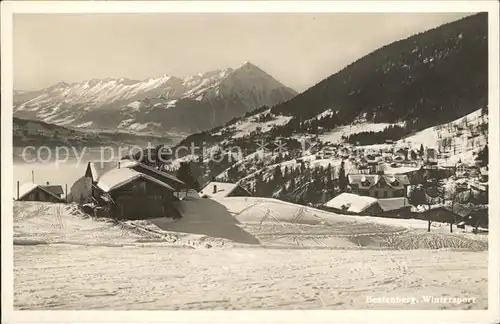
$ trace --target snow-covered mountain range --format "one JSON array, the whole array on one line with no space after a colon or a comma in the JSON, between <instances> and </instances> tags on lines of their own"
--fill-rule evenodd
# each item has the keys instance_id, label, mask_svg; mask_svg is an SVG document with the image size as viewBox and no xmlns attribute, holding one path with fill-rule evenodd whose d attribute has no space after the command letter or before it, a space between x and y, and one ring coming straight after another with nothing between
<instances>
[{"instance_id":1,"label":"snow-covered mountain range","mask_svg":"<svg viewBox=\"0 0 500 324\"><path fill-rule=\"evenodd\" d=\"M271 106L287 101L297 94L294 90L284 85L250 62L245 62L239 67L200 73L194 76L182 78L167 75L140 81L123 78L117 79L96 79L75 83L60 82L45 89L34 91L14 91L14 116L22 118L39 120L53 124L87 128L110 129L120 129L139 132L164 131L173 131L189 133L207 130L225 123L233 118L264 105Z\"/></svg>"}]
</instances>

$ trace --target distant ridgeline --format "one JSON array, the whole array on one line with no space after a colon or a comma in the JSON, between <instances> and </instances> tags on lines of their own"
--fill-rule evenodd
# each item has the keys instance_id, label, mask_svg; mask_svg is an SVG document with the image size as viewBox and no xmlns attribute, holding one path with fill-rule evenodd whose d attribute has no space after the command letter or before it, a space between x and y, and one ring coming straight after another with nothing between
<instances>
[{"instance_id":1,"label":"distant ridgeline","mask_svg":"<svg viewBox=\"0 0 500 324\"><path fill-rule=\"evenodd\" d=\"M444 124L480 109L487 113L488 101L488 18L487 13L479 13L387 45L361 58L288 101L271 107L261 107L241 117L235 118L223 126L189 136L183 141L182 145L193 143L215 144L224 141L233 142L242 142L248 146L250 142L265 138L289 137L295 134L320 134L340 126L359 122L386 123L392 125L381 131L356 134L347 134L345 140L352 143L369 144L383 143L388 140L397 140L410 134L428 127ZM262 118L264 122L283 116L289 116L290 120L282 125L277 125L265 131L251 133L237 139L233 138L231 128L251 116ZM260 115L268 109L266 117Z\"/></svg>"},{"instance_id":2,"label":"distant ridgeline","mask_svg":"<svg viewBox=\"0 0 500 324\"><path fill-rule=\"evenodd\" d=\"M344 125L361 119L372 122L394 123L405 122L405 126L400 128L396 127L387 131L394 134L379 138L381 141L388 138L400 138L402 134L445 123L488 106L488 13L479 13L393 43L385 46L363 57L290 100L271 109L271 113L295 117L281 130L284 135L302 128L313 129L319 127L330 129L338 125ZM319 115L329 109L336 112L307 123L303 122Z\"/></svg>"},{"instance_id":3,"label":"distant ridgeline","mask_svg":"<svg viewBox=\"0 0 500 324\"><path fill-rule=\"evenodd\" d=\"M167 137L140 135L122 132L113 132L83 131L76 129L51 124L40 121L30 120L13 117L13 147L19 147L33 146L38 147L44 146L52 148L64 146L83 147L97 147L107 145L135 145L146 146L148 143L155 144L161 143L166 144L172 143L172 139Z\"/></svg>"}]
</instances>

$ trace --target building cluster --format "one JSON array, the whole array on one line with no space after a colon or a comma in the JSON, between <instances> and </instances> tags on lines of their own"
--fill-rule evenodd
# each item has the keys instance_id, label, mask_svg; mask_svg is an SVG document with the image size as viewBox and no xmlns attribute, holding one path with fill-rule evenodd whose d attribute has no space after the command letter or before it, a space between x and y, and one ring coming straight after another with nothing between
<instances>
[{"instance_id":1,"label":"building cluster","mask_svg":"<svg viewBox=\"0 0 500 324\"><path fill-rule=\"evenodd\" d=\"M99 161L89 162L84 175L73 185L70 192L71 200L79 203L86 212L99 216L103 216L118 219L142 219L162 217L180 218L182 216L177 202L187 195L192 193L180 179L166 172L134 160L125 159L111 162ZM18 187L17 201L38 201L59 203L68 202L68 197L62 197L64 192L61 185L56 186L31 184L26 184ZM218 198L236 196L251 196L249 192L238 184L215 182L211 182L199 193L194 193L196 197L213 198Z\"/></svg>"},{"instance_id":2,"label":"building cluster","mask_svg":"<svg viewBox=\"0 0 500 324\"><path fill-rule=\"evenodd\" d=\"M437 152L432 148L413 149L388 145L383 146L379 149L358 147L347 144L327 144L320 149L310 150L311 156L296 158L304 163L312 158L321 159L341 159L349 162L350 167L345 171L347 186L343 192L327 202L324 198L322 208L339 213L404 218L432 218L438 221L448 222L466 219L471 216L472 211L467 212L467 208L458 204L450 206L443 201L435 203L433 207L412 206L409 201L409 192L412 187L424 184L430 179L444 180L451 179L459 185L461 191L467 191L474 197L486 197L486 206L488 193L488 168L460 162L452 165L437 165ZM160 169L132 159L125 159L118 161L107 162L101 161L89 162L84 175L71 188L71 200L87 206L96 215L101 213L116 219L128 219L166 217L181 218L181 213L177 202L184 199L189 191L186 184L178 178ZM61 186L47 185L28 184L18 188L17 200L32 201L63 202L68 201ZM193 192L198 197L215 199L234 196L252 196L250 192L238 183L214 182L208 184L199 192Z\"/></svg>"}]
</instances>

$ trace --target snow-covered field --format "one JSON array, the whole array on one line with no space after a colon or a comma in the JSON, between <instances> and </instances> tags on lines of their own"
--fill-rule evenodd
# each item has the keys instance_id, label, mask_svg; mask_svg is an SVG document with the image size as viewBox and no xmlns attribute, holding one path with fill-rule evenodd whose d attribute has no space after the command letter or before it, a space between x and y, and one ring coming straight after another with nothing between
<instances>
[{"instance_id":1,"label":"snow-covered field","mask_svg":"<svg viewBox=\"0 0 500 324\"><path fill-rule=\"evenodd\" d=\"M487 243L486 238L466 233L445 234L445 229L435 228L428 235L417 225L409 226L410 221L339 215L272 199L258 198L227 198L216 200L190 197L180 202L178 207L184 215L183 219L174 222L165 218L147 221L132 221L122 224L88 218L71 205L18 202L14 203L14 305L18 310L37 309L80 310L100 309L121 310L263 309L487 309ZM476 298L474 303L428 303L422 296ZM370 297L416 298L414 303L368 303Z\"/></svg>"}]
</instances>

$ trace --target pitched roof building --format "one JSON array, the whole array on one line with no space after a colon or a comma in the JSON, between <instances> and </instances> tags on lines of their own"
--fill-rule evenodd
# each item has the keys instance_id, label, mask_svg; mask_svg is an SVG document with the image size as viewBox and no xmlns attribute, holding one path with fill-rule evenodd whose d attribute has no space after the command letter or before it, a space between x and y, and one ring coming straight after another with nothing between
<instances>
[{"instance_id":1,"label":"pitched roof building","mask_svg":"<svg viewBox=\"0 0 500 324\"><path fill-rule=\"evenodd\" d=\"M178 213L173 207L172 203L177 200L173 194L175 189L166 183L151 176L137 171L130 168L116 168L102 175L99 180L94 191L94 197L98 203L102 206L108 207L112 217L120 219L138 219L164 217L175 217Z\"/></svg>"},{"instance_id":2,"label":"pitched roof building","mask_svg":"<svg viewBox=\"0 0 500 324\"><path fill-rule=\"evenodd\" d=\"M378 203L377 199L370 197L364 196L360 196L355 194L349 193L342 193L324 204L324 207L331 210L335 212L348 214L367 215L372 215L377 214L381 211Z\"/></svg>"},{"instance_id":3,"label":"pitched roof building","mask_svg":"<svg viewBox=\"0 0 500 324\"><path fill-rule=\"evenodd\" d=\"M118 168L118 162L120 161L90 161L92 162L88 162L87 168L85 173L85 177L89 177L92 178L92 183L97 183L100 177L107 172L114 169Z\"/></svg>"},{"instance_id":4,"label":"pitched roof building","mask_svg":"<svg viewBox=\"0 0 500 324\"><path fill-rule=\"evenodd\" d=\"M404 197L405 187L410 184L409 180L407 175L385 175L363 174L348 174L348 182L352 192L362 196L368 196L376 198L383 198Z\"/></svg>"},{"instance_id":5,"label":"pitched roof building","mask_svg":"<svg viewBox=\"0 0 500 324\"><path fill-rule=\"evenodd\" d=\"M168 189L174 192L174 188L163 182L155 178L140 172L127 168L122 168L118 169L115 169L108 172L101 176L96 186L105 192L109 192L122 187L140 178L150 182L152 182L160 186Z\"/></svg>"},{"instance_id":6,"label":"pitched roof building","mask_svg":"<svg viewBox=\"0 0 500 324\"><path fill-rule=\"evenodd\" d=\"M64 201L61 197L63 190L61 186L47 186L29 183L21 185L19 188L17 200L20 201L32 201L55 202L62 202Z\"/></svg>"},{"instance_id":7,"label":"pitched roof building","mask_svg":"<svg viewBox=\"0 0 500 324\"><path fill-rule=\"evenodd\" d=\"M200 196L208 198L221 198L228 197L247 196L251 196L251 193L240 185L236 183L215 182L211 182L200 191Z\"/></svg>"},{"instance_id":8,"label":"pitched roof building","mask_svg":"<svg viewBox=\"0 0 500 324\"><path fill-rule=\"evenodd\" d=\"M125 159L126 160L121 160L119 164L120 168L129 168L134 170L148 175L162 181L166 183L177 191L181 191L185 187L185 183L176 177L166 172L159 170L154 167L145 164L138 161Z\"/></svg>"}]
</instances>

